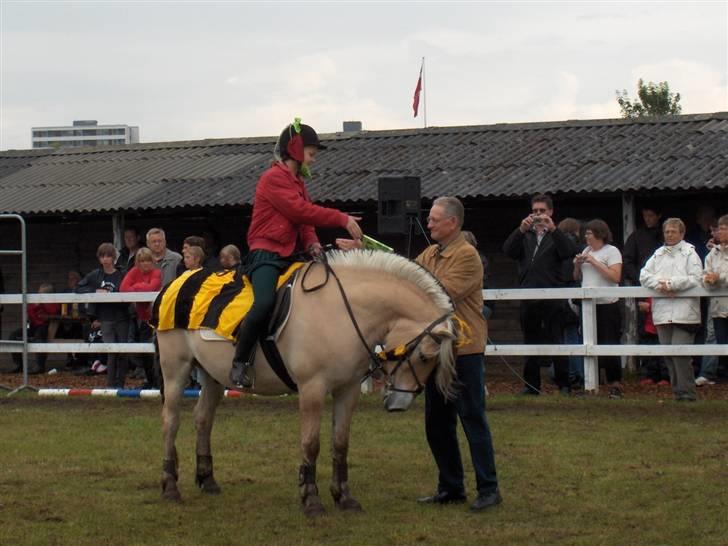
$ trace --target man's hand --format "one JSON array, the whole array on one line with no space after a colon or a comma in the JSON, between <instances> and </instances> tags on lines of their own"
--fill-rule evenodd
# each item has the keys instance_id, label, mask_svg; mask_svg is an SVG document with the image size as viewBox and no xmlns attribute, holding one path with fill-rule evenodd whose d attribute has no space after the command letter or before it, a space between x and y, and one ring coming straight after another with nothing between
<instances>
[{"instance_id":1,"label":"man's hand","mask_svg":"<svg viewBox=\"0 0 728 546\"><path fill-rule=\"evenodd\" d=\"M359 249L363 248L363 243L361 240L357 240L341 238L336 238L335 242L338 248L342 250L347 251L355 249Z\"/></svg>"},{"instance_id":2,"label":"man's hand","mask_svg":"<svg viewBox=\"0 0 728 546\"><path fill-rule=\"evenodd\" d=\"M639 311L642 313L647 313L650 311L651 307L650 303L645 301L640 301L638 304Z\"/></svg>"},{"instance_id":3,"label":"man's hand","mask_svg":"<svg viewBox=\"0 0 728 546\"><path fill-rule=\"evenodd\" d=\"M527 232L532 228L533 224L533 219L532 215L529 215L523 219L519 227L520 232L525 234Z\"/></svg>"},{"instance_id":4,"label":"man's hand","mask_svg":"<svg viewBox=\"0 0 728 546\"><path fill-rule=\"evenodd\" d=\"M704 275L703 280L706 283L711 285L717 283L719 280L719 274L716 272L709 272Z\"/></svg>"},{"instance_id":5,"label":"man's hand","mask_svg":"<svg viewBox=\"0 0 728 546\"><path fill-rule=\"evenodd\" d=\"M556 228L556 226L553 221L551 217L547 215L542 215L540 216L541 220L541 223L549 232L553 232Z\"/></svg>"},{"instance_id":6,"label":"man's hand","mask_svg":"<svg viewBox=\"0 0 728 546\"><path fill-rule=\"evenodd\" d=\"M352 238L359 241L362 237L363 233L358 223L361 219L361 217L348 216L346 228Z\"/></svg>"}]
</instances>

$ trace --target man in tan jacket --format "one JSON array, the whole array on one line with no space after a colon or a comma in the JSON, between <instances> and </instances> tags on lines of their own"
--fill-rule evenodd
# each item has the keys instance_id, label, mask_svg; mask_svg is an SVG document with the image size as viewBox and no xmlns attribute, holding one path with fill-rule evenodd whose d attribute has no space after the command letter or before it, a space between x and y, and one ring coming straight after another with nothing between
<instances>
[{"instance_id":1,"label":"man in tan jacket","mask_svg":"<svg viewBox=\"0 0 728 546\"><path fill-rule=\"evenodd\" d=\"M439 470L438 488L435 494L418 500L422 504L445 504L465 502L464 475L457 437L457 417L459 416L469 444L472 461L476 476L477 496L470 509L474 511L482 511L502 501L498 486L491 435L485 415L484 380L484 351L487 328L482 312L482 264L476 249L465 240L461 232L464 219L464 207L458 199L453 197L440 197L434 201L428 219L428 226L433 240L437 242L426 249L415 260L431 272L444 286L454 303L457 316L467 325L464 332L467 338L459 348L456 364L459 388L456 398L452 400L445 399L431 379L426 386L426 428L427 440Z\"/></svg>"}]
</instances>

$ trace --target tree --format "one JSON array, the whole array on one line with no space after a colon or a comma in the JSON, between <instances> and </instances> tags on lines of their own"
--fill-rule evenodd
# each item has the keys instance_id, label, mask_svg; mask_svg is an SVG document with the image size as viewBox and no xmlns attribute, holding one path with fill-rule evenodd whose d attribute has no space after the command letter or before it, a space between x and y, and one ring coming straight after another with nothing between
<instances>
[{"instance_id":1,"label":"tree","mask_svg":"<svg viewBox=\"0 0 728 546\"><path fill-rule=\"evenodd\" d=\"M640 78L638 82L638 89L637 93L639 98L632 101L629 98L626 89L621 92L616 91L617 100L624 118L636 118L680 114L682 109L679 103L681 97L679 93L671 93L667 81L657 83L651 82L647 84Z\"/></svg>"}]
</instances>

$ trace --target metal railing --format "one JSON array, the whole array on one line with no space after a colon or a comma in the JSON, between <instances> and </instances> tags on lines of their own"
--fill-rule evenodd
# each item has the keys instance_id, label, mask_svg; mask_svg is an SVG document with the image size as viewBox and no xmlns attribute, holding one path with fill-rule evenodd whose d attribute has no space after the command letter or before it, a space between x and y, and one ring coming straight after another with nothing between
<instances>
[{"instance_id":1,"label":"metal railing","mask_svg":"<svg viewBox=\"0 0 728 546\"><path fill-rule=\"evenodd\" d=\"M26 299L27 291L27 250L26 223L22 216L15 214L0 214L0 220L13 220L18 221L20 230L20 248L8 249L0 249L0 256L6 255L11 256L19 256L21 264L21 293L18 295L19 299L16 303L21 304L21 316L22 324L26 324L27 320L27 303ZM22 335L22 340L16 341L15 345L20 347L22 354L24 380L22 385L16 389L0 384L0 389L9 390L11 395L28 387L27 360L27 331L24 327ZM0 305L2 305L2 300L0 300Z\"/></svg>"},{"instance_id":2,"label":"metal railing","mask_svg":"<svg viewBox=\"0 0 728 546\"><path fill-rule=\"evenodd\" d=\"M669 345L641 345L635 344L601 345L597 344L596 305L596 298L659 298L670 297L649 289L638 287L620 287L576 288L509 289L489 289L483 291L484 301L523 300L581 300L581 312L583 343L578 345L554 344L521 344L491 343L486 346L486 355L516 356L584 356L585 390L598 391L598 356L687 356L710 355L724 356L728 351L728 346L713 344ZM708 290L701 287L691 289L678 293L673 297L705 297L728 296L728 289Z\"/></svg>"}]
</instances>

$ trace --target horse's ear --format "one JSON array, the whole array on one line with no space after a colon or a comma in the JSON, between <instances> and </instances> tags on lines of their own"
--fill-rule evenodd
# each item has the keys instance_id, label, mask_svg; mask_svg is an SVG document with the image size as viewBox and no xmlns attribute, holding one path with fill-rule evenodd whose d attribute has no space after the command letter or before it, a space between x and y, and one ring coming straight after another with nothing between
<instances>
[{"instance_id":1,"label":"horse's ear","mask_svg":"<svg viewBox=\"0 0 728 546\"><path fill-rule=\"evenodd\" d=\"M432 337L436 339L439 344L445 339L457 339L458 336L456 332L452 332L446 325L440 325L436 326L431 333Z\"/></svg>"}]
</instances>

